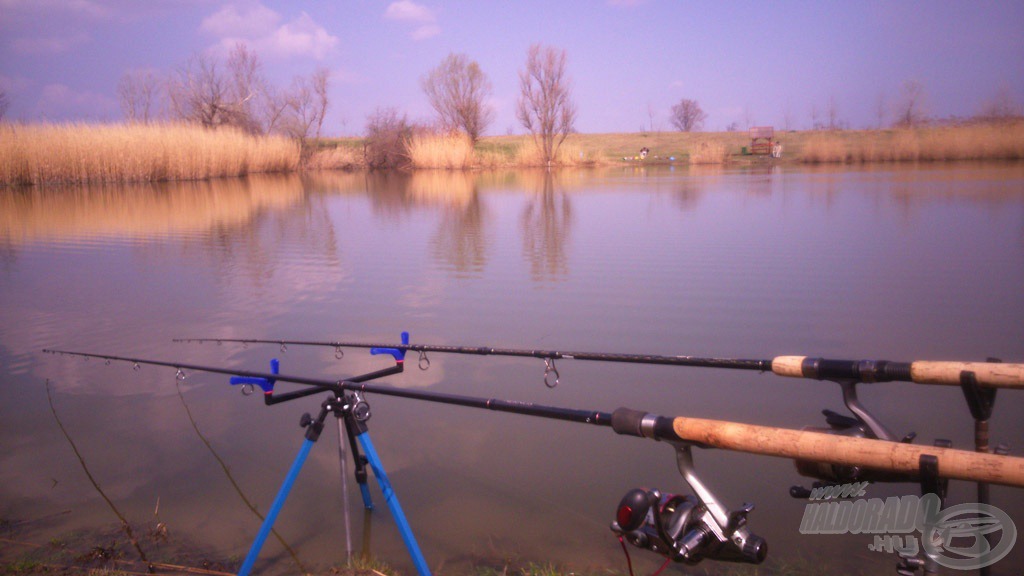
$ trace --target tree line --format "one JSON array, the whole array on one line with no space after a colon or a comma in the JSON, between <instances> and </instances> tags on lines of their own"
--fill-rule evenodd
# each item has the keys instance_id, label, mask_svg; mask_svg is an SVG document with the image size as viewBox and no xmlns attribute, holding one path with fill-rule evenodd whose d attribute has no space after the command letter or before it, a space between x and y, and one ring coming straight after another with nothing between
<instances>
[{"instance_id":1,"label":"tree line","mask_svg":"<svg viewBox=\"0 0 1024 576\"><path fill-rule=\"evenodd\" d=\"M122 75L117 87L117 93L122 112L129 123L146 123L166 118L200 125L207 128L233 127L251 134L281 134L297 139L305 151L312 140L319 138L329 106L329 70L320 67L308 77L296 76L289 87L279 87L271 84L264 75L262 63L255 51L243 43L237 43L224 60L201 52L194 53L182 66L163 79L150 71L133 71Z\"/></svg>"},{"instance_id":2,"label":"tree line","mask_svg":"<svg viewBox=\"0 0 1024 576\"><path fill-rule=\"evenodd\" d=\"M233 127L254 134L284 134L307 144L321 135L324 119L329 108L329 72L321 67L309 77L295 77L289 87L281 88L267 82L259 56L244 43L238 43L223 60L205 53L195 53L180 67L164 79L149 71L133 71L122 76L117 87L118 100L126 120L132 123L146 123L165 118L197 124L208 128ZM436 127L416 127L393 108L378 109L366 120L366 161L372 167L392 167L400 164L405 155L403 149L412 131L429 129L444 132L463 131L474 144L493 122L495 112L489 100L493 95L492 84L477 62L465 55L452 53L421 79L420 85L437 116ZM573 130L577 112L567 71L566 50L535 44L529 49L525 66L520 72L520 96L517 102L516 117L531 135L546 162L554 158L560 145Z\"/></svg>"},{"instance_id":3,"label":"tree line","mask_svg":"<svg viewBox=\"0 0 1024 576\"><path fill-rule=\"evenodd\" d=\"M370 167L395 166L405 157L403 147L411 133L418 130L465 133L474 145L494 121L495 111L489 100L493 95L492 83L477 63L464 54L451 53L420 79L420 85L436 115L436 126L427 128L413 126L393 108L379 109L369 118L366 131L367 162ZM544 162L552 162L565 138L573 132L578 108L572 96L572 87L568 72L566 50L534 43L529 49L524 67L519 72L519 96L516 103L516 118L531 136Z\"/></svg>"},{"instance_id":4,"label":"tree line","mask_svg":"<svg viewBox=\"0 0 1024 576\"><path fill-rule=\"evenodd\" d=\"M131 71L122 76L116 90L123 115L129 123L147 123L168 118L212 128L233 127L252 134L280 134L297 139L307 154L311 143L320 137L329 105L329 71L321 66L308 77L296 76L288 87L275 86L266 79L258 54L242 42L237 44L223 59L201 52L191 55L183 65L162 79L151 71ZM420 85L437 117L432 127L413 125L394 108L379 109L369 116L365 127L367 164L372 167L394 167L407 157L404 148L411 134L419 130L465 133L474 145L494 121L493 86L479 64L464 54L451 53L420 79ZM544 161L551 163L567 136L573 132L578 110L573 97L566 50L534 43L528 50L525 64L519 72L519 92L515 109L517 121L531 136ZM877 105L878 128L883 127L883 117L891 114L893 127L911 127L927 122L924 87L917 81L907 81L902 87L898 103L890 110L880 95ZM670 108L669 121L678 131L701 131L708 116L696 99L684 98ZM989 121L1021 118L1021 109L1005 86L975 119ZM848 127L840 118L835 96L831 96L822 115L816 104L811 107L812 129L835 130ZM8 94L0 86L0 121L11 103ZM792 116L788 107L785 112L785 129L790 129ZM748 110L744 115L748 127L754 123ZM739 123L733 122L726 130L737 130ZM653 127L653 106L648 108Z\"/></svg>"}]
</instances>

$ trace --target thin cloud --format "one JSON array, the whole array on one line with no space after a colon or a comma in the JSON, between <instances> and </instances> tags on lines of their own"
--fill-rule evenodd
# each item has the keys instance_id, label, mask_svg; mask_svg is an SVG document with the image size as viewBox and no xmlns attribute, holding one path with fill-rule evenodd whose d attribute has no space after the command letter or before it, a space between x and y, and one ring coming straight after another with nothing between
<instances>
[{"instance_id":1,"label":"thin cloud","mask_svg":"<svg viewBox=\"0 0 1024 576\"><path fill-rule=\"evenodd\" d=\"M385 19L402 20L418 22L434 22L436 18L432 12L424 6L416 4L410 0L400 0L390 4L385 13Z\"/></svg>"},{"instance_id":2,"label":"thin cloud","mask_svg":"<svg viewBox=\"0 0 1024 576\"><path fill-rule=\"evenodd\" d=\"M418 28L412 32L411 37L414 40L424 40L439 35L441 32L441 28L435 24L431 24L429 25L425 25Z\"/></svg>"},{"instance_id":3,"label":"thin cloud","mask_svg":"<svg viewBox=\"0 0 1024 576\"><path fill-rule=\"evenodd\" d=\"M441 34L441 28L436 22L436 16L429 8L415 3L410 0L400 0L390 4L384 14L385 19L414 23L418 25L409 36L414 40L424 40Z\"/></svg>"},{"instance_id":4,"label":"thin cloud","mask_svg":"<svg viewBox=\"0 0 1024 576\"><path fill-rule=\"evenodd\" d=\"M281 16L276 12L262 5L258 5L242 13L236 5L226 5L219 11L203 19L199 29L205 32L220 36L249 37L259 37L271 34L280 22Z\"/></svg>"},{"instance_id":5,"label":"thin cloud","mask_svg":"<svg viewBox=\"0 0 1024 576\"><path fill-rule=\"evenodd\" d=\"M304 11L299 17L290 22L283 25L276 30L273 36L273 44L283 53L299 56L306 54L310 55L319 60L323 59L337 46L338 38L329 34L324 28L316 24L314 20Z\"/></svg>"},{"instance_id":6,"label":"thin cloud","mask_svg":"<svg viewBox=\"0 0 1024 576\"><path fill-rule=\"evenodd\" d=\"M280 13L259 3L242 7L230 3L203 20L199 28L204 32L219 37L218 45L223 49L230 49L239 42L250 45L260 55L283 58L298 57L310 57L323 61L337 46L340 40L317 23L305 12L286 22Z\"/></svg>"}]
</instances>

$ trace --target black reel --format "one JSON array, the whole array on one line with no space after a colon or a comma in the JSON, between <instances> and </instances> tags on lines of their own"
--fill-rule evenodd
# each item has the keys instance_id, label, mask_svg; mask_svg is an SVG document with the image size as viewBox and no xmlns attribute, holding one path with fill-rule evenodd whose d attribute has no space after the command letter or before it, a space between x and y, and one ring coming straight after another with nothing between
<instances>
[{"instance_id":1,"label":"black reel","mask_svg":"<svg viewBox=\"0 0 1024 576\"><path fill-rule=\"evenodd\" d=\"M611 530L636 547L653 551L674 561L693 565L707 559L760 564L767 556L767 541L746 529L746 515L753 507L747 506L730 514L730 521L724 530L717 524L707 506L694 496L662 493L657 490L638 489L630 490L620 501L616 514L616 521L611 524Z\"/></svg>"}]
</instances>

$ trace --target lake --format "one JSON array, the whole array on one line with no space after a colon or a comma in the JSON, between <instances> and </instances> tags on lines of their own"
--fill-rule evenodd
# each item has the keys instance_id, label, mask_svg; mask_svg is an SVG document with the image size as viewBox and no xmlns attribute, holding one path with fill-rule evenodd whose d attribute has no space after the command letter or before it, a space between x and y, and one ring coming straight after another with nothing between
<instances>
[{"instance_id":1,"label":"lake","mask_svg":"<svg viewBox=\"0 0 1024 576\"><path fill-rule=\"evenodd\" d=\"M760 359L792 354L844 359L1024 361L1024 163L864 167L611 167L591 171L385 174L337 173L176 184L0 191L0 364L4 395L0 410L0 537L40 543L82 530L103 530L102 545L118 539L117 519L94 487L54 418L56 413L96 482L140 532L161 521L173 540L208 558L241 560L261 525L234 486L265 513L303 442L300 415L319 410L323 394L269 407L229 385L227 376L166 368L42 354L51 348L259 371L278 357L282 373L335 380L390 366L390 359L350 347L339 360L332 347L174 343L175 338L244 338L394 342L407 330L413 343ZM621 496L636 486L689 494L667 444L617 435L604 428L368 394L370 435L433 572L457 574L551 562L574 572L626 571L626 557L609 527ZM542 359L430 354L428 371L410 354L407 371L377 381L380 385L603 411L623 406L667 416L691 416L789 428L824 427L823 408L845 413L838 384L743 371L559 360L559 385L546 387ZM695 450L696 471L730 510L751 501L750 529L769 541L768 569L863 574L894 572L895 555L868 550L870 535L804 535L798 531L807 501L789 497L789 486L812 484L783 459L711 450ZM320 569L345 562L346 545L336 424L329 419L275 525L306 566ZM943 438L973 450L973 420L958 388L887 382L857 388L866 407L899 437L914 430L919 445ZM370 482L377 509L364 518L355 481L348 479L353 546L408 574L412 564L374 480ZM991 441L1024 449L1024 403L1016 390L998 393L991 423ZM262 573L297 573L291 555L271 536L255 568ZM991 501L1024 528L1024 491L993 486ZM920 493L912 482L868 486L869 498ZM631 549L637 573L652 573L662 562L654 553ZM948 504L976 501L974 484L951 482ZM1024 546L1018 545L996 570L1014 574L1024 569ZM24 546L0 541L0 559L24 553ZM735 569L709 560L687 571ZM165 545L142 538L154 556Z\"/></svg>"}]
</instances>

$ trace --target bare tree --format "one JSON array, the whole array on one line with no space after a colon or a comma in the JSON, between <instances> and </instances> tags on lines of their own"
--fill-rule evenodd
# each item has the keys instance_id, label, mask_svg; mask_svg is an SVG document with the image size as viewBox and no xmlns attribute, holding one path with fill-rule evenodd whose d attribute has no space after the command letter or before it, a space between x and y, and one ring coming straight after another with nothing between
<instances>
[{"instance_id":1,"label":"bare tree","mask_svg":"<svg viewBox=\"0 0 1024 576\"><path fill-rule=\"evenodd\" d=\"M313 74L310 81L313 90L315 103L317 110L315 138L320 139L323 122L329 107L329 98L328 94L330 71L326 68L320 67Z\"/></svg>"},{"instance_id":2,"label":"bare tree","mask_svg":"<svg viewBox=\"0 0 1024 576\"><path fill-rule=\"evenodd\" d=\"M366 138L364 146L364 154L367 165L372 169L401 167L407 164L409 160L406 145L413 132L413 128L408 122L405 115L400 116L397 110L393 108L379 108L368 118L366 130Z\"/></svg>"},{"instance_id":3,"label":"bare tree","mask_svg":"<svg viewBox=\"0 0 1024 576\"><path fill-rule=\"evenodd\" d=\"M308 150L308 139L313 138L319 138L324 118L329 105L328 94L327 95L329 74L328 69L320 68L308 79L301 77L294 77L291 89L285 95L286 106L280 122L281 130L286 134L298 140L304 152Z\"/></svg>"},{"instance_id":4,"label":"bare tree","mask_svg":"<svg viewBox=\"0 0 1024 576\"><path fill-rule=\"evenodd\" d=\"M0 87L0 121L3 120L10 105L10 99L6 90L2 87Z\"/></svg>"},{"instance_id":5,"label":"bare tree","mask_svg":"<svg viewBox=\"0 0 1024 576\"><path fill-rule=\"evenodd\" d=\"M1004 82L997 89L993 95L982 107L980 118L984 120L996 122L1004 122L1020 118L1024 113L1021 106L1014 98L1010 87Z\"/></svg>"},{"instance_id":6,"label":"bare tree","mask_svg":"<svg viewBox=\"0 0 1024 576\"><path fill-rule=\"evenodd\" d=\"M255 52L242 43L238 43L229 54L226 63L226 72L222 71L217 60L203 53L194 53L182 67L168 80L167 89L172 115L179 119L200 124L206 127L234 126L253 133L265 132L264 122L260 118L258 102L269 93L262 75L262 66ZM279 115L280 111L274 108L273 116Z\"/></svg>"},{"instance_id":7,"label":"bare tree","mask_svg":"<svg viewBox=\"0 0 1024 576\"><path fill-rule=\"evenodd\" d=\"M880 130L883 126L885 121L889 114L886 94L880 91L876 99L875 109L877 124L876 128Z\"/></svg>"},{"instance_id":8,"label":"bare tree","mask_svg":"<svg viewBox=\"0 0 1024 576\"><path fill-rule=\"evenodd\" d=\"M287 91L282 91L269 84L265 84L262 90L261 97L257 105L260 111L264 132L268 134L278 132L282 132L281 126L286 117L286 113L289 106L289 95Z\"/></svg>"},{"instance_id":9,"label":"bare tree","mask_svg":"<svg viewBox=\"0 0 1024 576\"><path fill-rule=\"evenodd\" d=\"M494 119L494 110L486 102L493 92L492 84L476 62L469 59L466 55L451 53L440 64L421 79L421 85L432 107L438 115L442 129L450 131L462 130L468 134L474 144Z\"/></svg>"},{"instance_id":10,"label":"bare tree","mask_svg":"<svg viewBox=\"0 0 1024 576\"><path fill-rule=\"evenodd\" d=\"M168 81L167 90L173 116L184 121L197 123L205 127L216 127L228 123L228 90L227 81L218 70L216 63L203 53L195 53L189 58L184 67L179 69Z\"/></svg>"},{"instance_id":11,"label":"bare tree","mask_svg":"<svg viewBox=\"0 0 1024 576\"><path fill-rule=\"evenodd\" d=\"M266 91L266 84L262 72L262 64L255 52L248 48L246 44L238 42L229 54L226 63L228 76L227 81L226 115L228 123L251 133L262 133L265 129L257 111L259 102Z\"/></svg>"},{"instance_id":12,"label":"bare tree","mask_svg":"<svg viewBox=\"0 0 1024 576\"><path fill-rule=\"evenodd\" d=\"M672 106L671 111L671 122L679 131L688 132L699 130L708 116L702 109L696 100L688 99L683 99L677 104Z\"/></svg>"},{"instance_id":13,"label":"bare tree","mask_svg":"<svg viewBox=\"0 0 1024 576\"><path fill-rule=\"evenodd\" d=\"M912 127L920 124L926 119L925 104L925 93L923 85L919 81L913 80L905 82L901 88L900 101L896 110L897 114L895 125L902 127Z\"/></svg>"},{"instance_id":14,"label":"bare tree","mask_svg":"<svg viewBox=\"0 0 1024 576\"><path fill-rule=\"evenodd\" d=\"M828 130L832 131L841 129L841 122L839 119L838 105L834 95L829 95L826 105L826 113L828 120L826 127Z\"/></svg>"},{"instance_id":15,"label":"bare tree","mask_svg":"<svg viewBox=\"0 0 1024 576\"><path fill-rule=\"evenodd\" d=\"M577 113L577 108L571 97L570 82L566 75L566 50L534 44L529 49L525 68L519 72L520 84L520 95L517 105L517 118L530 133L541 152L545 162L550 163L564 140L573 129Z\"/></svg>"},{"instance_id":16,"label":"bare tree","mask_svg":"<svg viewBox=\"0 0 1024 576\"><path fill-rule=\"evenodd\" d=\"M132 71L124 74L118 83L117 92L123 114L129 123L149 123L154 117L154 109L159 91L159 83L155 75L150 71Z\"/></svg>"}]
</instances>

